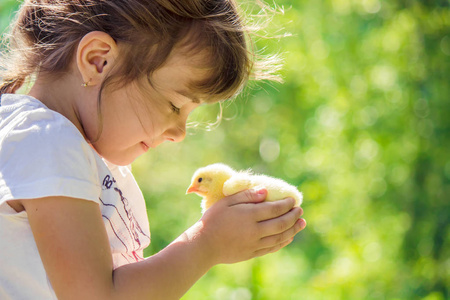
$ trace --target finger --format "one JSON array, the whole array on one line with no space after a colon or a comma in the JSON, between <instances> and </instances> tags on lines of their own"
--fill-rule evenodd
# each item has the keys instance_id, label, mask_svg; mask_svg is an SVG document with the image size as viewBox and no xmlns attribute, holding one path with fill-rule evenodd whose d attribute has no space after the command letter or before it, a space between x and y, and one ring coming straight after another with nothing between
<instances>
[{"instance_id":1,"label":"finger","mask_svg":"<svg viewBox=\"0 0 450 300\"><path fill-rule=\"evenodd\" d=\"M257 206L255 214L256 221L263 221L271 219L276 218L287 213L294 207L295 201L293 198L286 198L281 200L262 203Z\"/></svg>"},{"instance_id":2,"label":"finger","mask_svg":"<svg viewBox=\"0 0 450 300\"><path fill-rule=\"evenodd\" d=\"M264 201L267 195L267 190L265 189L257 189L259 190L252 189L248 189L230 196L225 197L226 201L228 201L227 205L232 206L237 204L248 203L258 203Z\"/></svg>"},{"instance_id":3,"label":"finger","mask_svg":"<svg viewBox=\"0 0 450 300\"><path fill-rule=\"evenodd\" d=\"M255 251L254 256L257 257L262 256L267 254L276 252L281 249L285 247L291 243L295 239L293 238L292 238L288 240L283 242L283 243L271 247L259 249L260 250Z\"/></svg>"},{"instance_id":4,"label":"finger","mask_svg":"<svg viewBox=\"0 0 450 300\"><path fill-rule=\"evenodd\" d=\"M299 232L305 228L306 226L306 221L303 219L297 219L294 225L286 230L280 233L265 237L261 239L261 247L264 248L269 248L282 244L291 239Z\"/></svg>"},{"instance_id":5,"label":"finger","mask_svg":"<svg viewBox=\"0 0 450 300\"><path fill-rule=\"evenodd\" d=\"M258 226L260 231L260 236L265 237L274 235L285 232L287 230L293 227L300 217L302 212L301 208L295 207L283 215L279 217L272 219L264 221L259 222Z\"/></svg>"}]
</instances>

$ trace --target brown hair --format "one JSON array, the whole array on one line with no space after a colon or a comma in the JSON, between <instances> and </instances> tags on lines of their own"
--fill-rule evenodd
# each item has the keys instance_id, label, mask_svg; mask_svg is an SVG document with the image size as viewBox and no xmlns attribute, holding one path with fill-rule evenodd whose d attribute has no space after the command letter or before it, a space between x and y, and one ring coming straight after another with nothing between
<instances>
[{"instance_id":1,"label":"brown hair","mask_svg":"<svg viewBox=\"0 0 450 300\"><path fill-rule=\"evenodd\" d=\"M239 92L252 74L258 74L267 79L277 78L268 72L256 72L254 51L248 36L248 31L234 0L191 0L187 1L165 0L79 0L75 1L63 0L25 0L18 13L9 38L9 51L3 54L0 88L0 94L16 92L32 74L43 73L54 76L66 72L78 44L82 37L92 31L100 31L108 33L115 41L122 43L119 67L102 83L101 90L111 83L127 84L143 76L150 78L152 73L163 65L171 51L183 42L191 51L207 48L210 54L207 60L210 76L202 82L195 82L191 85L198 93L212 96L205 101L212 102L231 98ZM265 60L266 65L273 62ZM266 66L263 70L271 69Z\"/></svg>"}]
</instances>

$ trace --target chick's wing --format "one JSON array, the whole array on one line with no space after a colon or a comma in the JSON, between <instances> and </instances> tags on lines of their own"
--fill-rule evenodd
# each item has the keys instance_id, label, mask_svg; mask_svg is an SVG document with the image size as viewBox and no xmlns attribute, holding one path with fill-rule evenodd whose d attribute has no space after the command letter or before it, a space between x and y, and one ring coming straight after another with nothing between
<instances>
[{"instance_id":1,"label":"chick's wing","mask_svg":"<svg viewBox=\"0 0 450 300\"><path fill-rule=\"evenodd\" d=\"M251 175L243 173L239 173L234 175L224 183L223 190L223 194L226 196L232 195L242 191L253 187L252 184Z\"/></svg>"}]
</instances>

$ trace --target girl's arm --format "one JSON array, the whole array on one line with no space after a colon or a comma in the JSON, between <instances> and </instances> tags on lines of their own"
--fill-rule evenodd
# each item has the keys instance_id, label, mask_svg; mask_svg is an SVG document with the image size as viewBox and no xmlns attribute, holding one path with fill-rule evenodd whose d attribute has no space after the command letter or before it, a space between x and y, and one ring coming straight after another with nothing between
<instances>
[{"instance_id":1,"label":"girl's arm","mask_svg":"<svg viewBox=\"0 0 450 300\"><path fill-rule=\"evenodd\" d=\"M250 191L246 191L223 199L207 211L201 219L167 247L144 261L122 266L114 270L109 242L98 204L84 200L61 197L51 197L20 201L26 210L38 249L49 279L59 299L178 299L202 276L213 266L220 263L231 263L241 261L278 250L291 242L294 235L306 226L304 220L298 219L302 212L300 208L292 208L294 204L293 198L274 202L255 203L262 201L266 195Z\"/></svg>"}]
</instances>

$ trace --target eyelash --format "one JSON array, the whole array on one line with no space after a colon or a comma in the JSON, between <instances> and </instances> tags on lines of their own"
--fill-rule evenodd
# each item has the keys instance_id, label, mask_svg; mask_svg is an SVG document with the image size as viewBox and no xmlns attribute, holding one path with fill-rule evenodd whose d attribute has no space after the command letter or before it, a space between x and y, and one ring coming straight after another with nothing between
<instances>
[{"instance_id":1,"label":"eyelash","mask_svg":"<svg viewBox=\"0 0 450 300\"><path fill-rule=\"evenodd\" d=\"M180 108L176 107L171 101L170 105L171 104L172 111L177 114L180 114Z\"/></svg>"}]
</instances>

